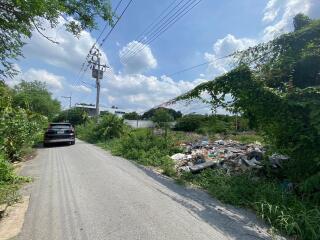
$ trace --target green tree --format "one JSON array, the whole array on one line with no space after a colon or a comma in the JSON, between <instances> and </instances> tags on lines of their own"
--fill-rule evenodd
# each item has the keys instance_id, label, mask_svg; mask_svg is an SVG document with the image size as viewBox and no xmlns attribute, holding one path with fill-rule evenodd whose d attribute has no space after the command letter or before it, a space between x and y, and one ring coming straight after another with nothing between
<instances>
[{"instance_id":1,"label":"green tree","mask_svg":"<svg viewBox=\"0 0 320 240\"><path fill-rule=\"evenodd\" d=\"M134 112L128 112L130 113L125 113L123 116L124 119L133 120L139 120L141 117L138 113Z\"/></svg>"},{"instance_id":2,"label":"green tree","mask_svg":"<svg viewBox=\"0 0 320 240\"><path fill-rule=\"evenodd\" d=\"M297 14L294 18L293 20L294 28L295 31L299 30L308 25L311 23L311 19L307 16L303 14Z\"/></svg>"},{"instance_id":3,"label":"green tree","mask_svg":"<svg viewBox=\"0 0 320 240\"><path fill-rule=\"evenodd\" d=\"M47 124L47 118L41 115L22 108L12 107L12 99L14 96L14 92L5 85L0 82L0 151L4 152L7 159L12 160L18 160L21 156L23 149L30 147L42 137L42 130Z\"/></svg>"},{"instance_id":4,"label":"green tree","mask_svg":"<svg viewBox=\"0 0 320 240\"><path fill-rule=\"evenodd\" d=\"M77 125L84 124L87 120L88 122L88 115L86 111L80 108L70 108L72 109L65 110L59 113L53 120L55 122L69 122L73 125Z\"/></svg>"},{"instance_id":5,"label":"green tree","mask_svg":"<svg viewBox=\"0 0 320 240\"><path fill-rule=\"evenodd\" d=\"M204 115L196 114L188 114L190 115L186 115L179 119L178 119L176 124L175 127L176 130L185 131L191 131L191 132L195 131L200 128L200 127L203 123L204 122L206 117Z\"/></svg>"},{"instance_id":6,"label":"green tree","mask_svg":"<svg viewBox=\"0 0 320 240\"><path fill-rule=\"evenodd\" d=\"M155 115L156 111L162 109L164 111L165 111L173 117L173 119L177 119L181 117L182 117L182 113L180 111L176 111L173 109L161 107L157 108L154 108L149 110L142 115L142 118L145 119L150 119Z\"/></svg>"},{"instance_id":7,"label":"green tree","mask_svg":"<svg viewBox=\"0 0 320 240\"><path fill-rule=\"evenodd\" d=\"M163 128L167 128L168 127L168 123L174 120L172 116L164 109L159 109L157 110L156 110L152 118L152 121L156 123L159 127Z\"/></svg>"},{"instance_id":8,"label":"green tree","mask_svg":"<svg viewBox=\"0 0 320 240\"><path fill-rule=\"evenodd\" d=\"M50 120L57 114L60 112L60 102L52 98L52 94L47 90L46 84L38 81L29 82L23 81L13 88L15 92L13 99L13 106L22 108L27 109L33 112L38 113L45 116Z\"/></svg>"},{"instance_id":9,"label":"green tree","mask_svg":"<svg viewBox=\"0 0 320 240\"><path fill-rule=\"evenodd\" d=\"M161 108L160 108L155 111L153 116L151 119L152 121L156 123L157 126L165 130L165 137L167 143L168 135L168 129L170 126L170 122L174 120L173 116L165 109Z\"/></svg>"},{"instance_id":10,"label":"green tree","mask_svg":"<svg viewBox=\"0 0 320 240\"><path fill-rule=\"evenodd\" d=\"M27 0L23 1L11 0L0 0L0 57L1 61L0 74L0 78L12 77L16 72L13 68L12 59L16 59L22 55L21 48L24 46L24 39L31 38L33 31L37 31L51 42L58 43L42 33L45 29L45 19L51 28L56 27L59 22L59 18L64 18L66 22L65 25L66 30L78 37L83 29L87 29L91 30L97 28L96 18L101 18L106 21L111 25L113 24L113 15L109 0L96 0L92 1L84 0Z\"/></svg>"}]
</instances>

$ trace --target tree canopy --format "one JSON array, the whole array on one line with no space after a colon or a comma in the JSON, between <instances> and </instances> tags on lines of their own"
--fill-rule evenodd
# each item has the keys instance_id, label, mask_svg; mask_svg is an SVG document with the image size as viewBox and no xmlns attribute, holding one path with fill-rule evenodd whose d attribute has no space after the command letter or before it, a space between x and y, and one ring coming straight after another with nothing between
<instances>
[{"instance_id":1,"label":"tree canopy","mask_svg":"<svg viewBox=\"0 0 320 240\"><path fill-rule=\"evenodd\" d=\"M10 0L0 0L0 57L1 61L0 70L0 79L8 77L13 77L15 71L12 64L12 60L16 59L22 55L21 49L24 44L24 39L31 38L33 31L37 31L44 37L50 41L55 42L43 33L45 29L45 20L48 22L51 28L56 27L59 22L59 18L63 18L66 22L65 24L66 30L72 33L76 36L79 36L82 30L86 29L91 30L97 28L96 18L101 18L112 25L113 23L113 14L111 10L110 0L97 0L93 1L83 0L28 0L24 1Z\"/></svg>"},{"instance_id":2,"label":"tree canopy","mask_svg":"<svg viewBox=\"0 0 320 240\"><path fill-rule=\"evenodd\" d=\"M52 120L55 122L68 122L75 126L76 125L84 124L89 118L89 116L86 110L83 110L85 109L75 107L75 108L68 109L61 112Z\"/></svg>"},{"instance_id":3,"label":"tree canopy","mask_svg":"<svg viewBox=\"0 0 320 240\"><path fill-rule=\"evenodd\" d=\"M128 112L130 113L125 113L123 116L124 119L133 120L138 120L142 117L136 112Z\"/></svg>"},{"instance_id":4,"label":"tree canopy","mask_svg":"<svg viewBox=\"0 0 320 240\"><path fill-rule=\"evenodd\" d=\"M57 114L60 112L61 107L59 100L53 99L52 95L48 90L46 84L39 81L35 81L31 82L22 81L22 82L15 86L14 89L15 94L13 96L13 106L22 108L27 109L33 112L38 113L45 116L50 120Z\"/></svg>"},{"instance_id":5,"label":"tree canopy","mask_svg":"<svg viewBox=\"0 0 320 240\"><path fill-rule=\"evenodd\" d=\"M168 113L172 116L174 120L181 117L182 115L183 114L179 111L176 111L173 109L161 107L157 108L154 108L149 110L142 115L142 118L145 119L151 119L155 114L157 110L161 109Z\"/></svg>"}]
</instances>

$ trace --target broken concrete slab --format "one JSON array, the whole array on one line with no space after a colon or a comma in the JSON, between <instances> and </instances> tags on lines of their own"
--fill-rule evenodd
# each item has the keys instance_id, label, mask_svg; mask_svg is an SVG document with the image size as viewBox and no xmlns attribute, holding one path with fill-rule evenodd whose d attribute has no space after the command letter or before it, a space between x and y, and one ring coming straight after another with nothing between
<instances>
[{"instance_id":1,"label":"broken concrete slab","mask_svg":"<svg viewBox=\"0 0 320 240\"><path fill-rule=\"evenodd\" d=\"M192 173L195 173L200 172L200 171L205 169L208 168L212 167L216 165L216 162L211 161L207 161L207 162L202 163L194 165L195 166L190 166L189 168Z\"/></svg>"}]
</instances>

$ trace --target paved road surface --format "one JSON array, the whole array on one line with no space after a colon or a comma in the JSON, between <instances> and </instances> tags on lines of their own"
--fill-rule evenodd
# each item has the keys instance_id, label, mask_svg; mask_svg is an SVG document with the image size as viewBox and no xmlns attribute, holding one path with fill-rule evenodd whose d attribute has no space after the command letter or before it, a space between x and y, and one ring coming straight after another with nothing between
<instances>
[{"instance_id":1,"label":"paved road surface","mask_svg":"<svg viewBox=\"0 0 320 240\"><path fill-rule=\"evenodd\" d=\"M264 227L258 227L252 223L257 222L254 215L245 211L225 206L212 199L204 192L179 186L169 179L134 164L122 158L114 157L95 146L79 141L75 145L55 147L38 150L38 156L24 167L22 173L34 177L35 181L25 190L31 194L30 204L26 216L24 225L18 239L29 240L65 240L74 239L78 240L141 239L195 240L254 239L268 239Z\"/></svg>"}]
</instances>

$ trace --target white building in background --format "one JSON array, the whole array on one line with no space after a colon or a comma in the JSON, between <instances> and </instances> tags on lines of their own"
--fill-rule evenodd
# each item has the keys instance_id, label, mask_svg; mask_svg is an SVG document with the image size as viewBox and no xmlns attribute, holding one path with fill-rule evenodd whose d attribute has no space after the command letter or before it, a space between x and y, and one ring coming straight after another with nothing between
<instances>
[{"instance_id":1,"label":"white building in background","mask_svg":"<svg viewBox=\"0 0 320 240\"><path fill-rule=\"evenodd\" d=\"M109 107L111 108L100 106L99 109L99 114L107 113L111 113L117 115L118 117L122 117L126 112L123 110L116 107ZM88 115L92 117L95 116L96 110L95 106L93 105L76 104L74 107L80 109L82 109L88 113Z\"/></svg>"}]
</instances>

